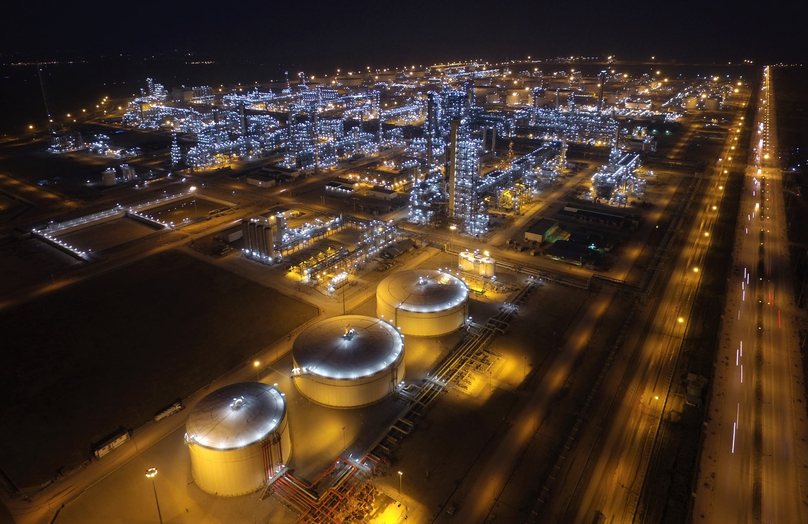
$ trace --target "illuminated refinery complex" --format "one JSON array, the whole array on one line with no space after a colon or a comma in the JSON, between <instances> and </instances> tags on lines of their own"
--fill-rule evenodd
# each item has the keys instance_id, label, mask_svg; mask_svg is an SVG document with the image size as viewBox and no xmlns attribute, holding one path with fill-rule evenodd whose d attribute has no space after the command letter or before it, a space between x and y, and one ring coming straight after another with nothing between
<instances>
[{"instance_id":1,"label":"illuminated refinery complex","mask_svg":"<svg viewBox=\"0 0 808 524\"><path fill-rule=\"evenodd\" d=\"M726 447L729 429L738 432L739 448L751 450L743 417L745 396L723 418L710 408L717 331L755 312L737 309L754 293L761 312L776 302L754 286L768 277L770 231L767 182L780 174L769 162L773 148L767 92L756 103L761 71L748 64L710 71L700 66L575 57L490 63L480 61L310 74L297 71L250 85L169 86L151 77L133 97L100 102L98 111L66 127L51 113L43 66L37 66L50 126L25 136L32 166L50 165L18 183L0 172L0 215L10 224L0 262L16 280L0 297L14 356L45 347L49 353L8 363L20 374L0 376L25 392L0 415L21 437L0 448L1 501L20 524L109 522L131 513L133 521L318 523L650 522L693 503L712 508L712 465L697 453L711 412L721 439L704 456ZM753 237L749 258L730 275L745 280L729 315L710 316L731 264L733 238ZM779 310L757 323L763 341L782 319ZM723 369L745 362L740 352L721 361ZM754 165L746 165L747 143L755 144ZM733 345L753 334L732 332Z\"/></svg>"},{"instance_id":2,"label":"illuminated refinery complex","mask_svg":"<svg viewBox=\"0 0 808 524\"><path fill-rule=\"evenodd\" d=\"M351 72L347 75L308 77L302 72L294 85L287 79L280 89L260 86L225 89L207 86L169 90L150 79L141 95L129 102L121 123L141 129L164 129L172 132L171 163L198 171L229 166L234 162L273 158L271 165L253 178L262 188L282 183L285 179L337 170L340 164L393 150L378 166L332 180L326 188L336 196L349 197L361 186L380 199L403 198L409 193L408 221L419 225L453 223L464 233L474 236L488 232L490 212L519 212L568 170L565 153L572 144L609 148L608 162L592 178L592 199L625 206L630 198L642 198L645 180L639 171L644 153L656 150L656 138L646 132L649 123L676 122L687 108L720 108L725 97L732 93L732 86L712 80L701 86L646 74L635 80L611 68L589 78L576 70L545 72L536 67L521 70L515 65L497 67L480 63L438 65L422 71L413 69ZM185 149L178 145L177 135L192 139L195 144ZM523 151L527 142L537 145L521 153L514 153L515 143ZM105 137L99 137L91 147L104 149Z\"/></svg>"}]
</instances>

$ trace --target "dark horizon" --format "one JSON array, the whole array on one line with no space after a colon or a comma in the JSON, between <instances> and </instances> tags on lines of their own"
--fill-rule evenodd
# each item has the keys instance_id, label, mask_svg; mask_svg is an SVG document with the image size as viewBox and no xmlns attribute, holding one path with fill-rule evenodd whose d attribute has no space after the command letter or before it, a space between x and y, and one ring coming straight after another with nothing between
<instances>
[{"instance_id":1,"label":"dark horizon","mask_svg":"<svg viewBox=\"0 0 808 524\"><path fill-rule=\"evenodd\" d=\"M566 56L615 56L619 59L668 61L714 63L753 61L757 63L799 62L805 57L799 35L801 15L775 6L758 11L689 2L667 3L663 9L649 9L647 2L628 2L612 8L596 3L576 2L574 10L541 5L515 6L411 2L403 6L359 1L346 6L310 3L301 8L288 5L241 5L228 13L223 10L188 9L184 4L163 4L159 9L140 6L136 9L112 6L78 10L65 3L43 11L31 4L20 5L4 16L6 26L0 33L0 54L22 53L37 60L60 56L166 53L177 49L225 59L251 58L270 62L299 63L306 67L395 67L471 59L491 61Z\"/></svg>"}]
</instances>

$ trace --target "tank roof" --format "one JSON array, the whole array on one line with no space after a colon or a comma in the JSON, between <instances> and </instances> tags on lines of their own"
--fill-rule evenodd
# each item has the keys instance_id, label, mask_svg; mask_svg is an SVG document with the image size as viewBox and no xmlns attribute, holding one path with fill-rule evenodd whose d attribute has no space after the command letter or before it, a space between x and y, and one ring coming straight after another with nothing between
<instances>
[{"instance_id":1,"label":"tank roof","mask_svg":"<svg viewBox=\"0 0 808 524\"><path fill-rule=\"evenodd\" d=\"M435 270L411 270L394 274L382 281L377 288L377 294L385 302L401 310L418 313L427 313L441 311L451 308L465 301L468 296L468 288L465 283L454 275Z\"/></svg>"},{"instance_id":2,"label":"tank roof","mask_svg":"<svg viewBox=\"0 0 808 524\"><path fill-rule=\"evenodd\" d=\"M344 315L321 321L304 330L296 339L293 346L293 353L297 373L317 375L323 377L337 379L355 379L373 375L390 367L403 355L403 338L396 328L384 321L371 317L359 315Z\"/></svg>"},{"instance_id":3,"label":"tank roof","mask_svg":"<svg viewBox=\"0 0 808 524\"><path fill-rule=\"evenodd\" d=\"M259 382L233 383L203 397L190 412L186 424L186 431L188 440L208 448L222 450L239 449L261 441L274 431L282 421L286 413L285 397L274 387Z\"/></svg>"}]
</instances>

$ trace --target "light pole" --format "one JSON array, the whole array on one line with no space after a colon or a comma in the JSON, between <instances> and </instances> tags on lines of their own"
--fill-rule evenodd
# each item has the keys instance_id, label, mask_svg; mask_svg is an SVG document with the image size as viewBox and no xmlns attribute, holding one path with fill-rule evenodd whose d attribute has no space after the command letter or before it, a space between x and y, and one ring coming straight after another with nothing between
<instances>
[{"instance_id":1,"label":"light pole","mask_svg":"<svg viewBox=\"0 0 808 524\"><path fill-rule=\"evenodd\" d=\"M253 364L255 369L256 369L256 379L259 383L260 381L260 371L259 367L260 365L260 361L256 360L255 360Z\"/></svg>"},{"instance_id":2,"label":"light pole","mask_svg":"<svg viewBox=\"0 0 808 524\"><path fill-rule=\"evenodd\" d=\"M346 300L347 286L347 282L343 284L342 302L343 308L343 315L347 314L346 313Z\"/></svg>"},{"instance_id":3,"label":"light pole","mask_svg":"<svg viewBox=\"0 0 808 524\"><path fill-rule=\"evenodd\" d=\"M156 468L152 467L147 470L145 474L147 478L151 479L156 502L159 520L160 524L163 524L159 503L156 490L156 486L154 480L154 478L158 472Z\"/></svg>"},{"instance_id":4,"label":"light pole","mask_svg":"<svg viewBox=\"0 0 808 524\"><path fill-rule=\"evenodd\" d=\"M451 230L450 243L450 249L453 250L453 242L454 234L457 228L457 226L453 224L448 228Z\"/></svg>"},{"instance_id":5,"label":"light pole","mask_svg":"<svg viewBox=\"0 0 808 524\"><path fill-rule=\"evenodd\" d=\"M402 471L398 471L399 479L399 495L401 495L402 485L402 479L403 473Z\"/></svg>"},{"instance_id":6,"label":"light pole","mask_svg":"<svg viewBox=\"0 0 808 524\"><path fill-rule=\"evenodd\" d=\"M198 213L196 196L195 192L197 188L195 187L197 186L191 186L190 189L191 192L194 193L194 201L193 199L195 210L195 218L198 218Z\"/></svg>"}]
</instances>

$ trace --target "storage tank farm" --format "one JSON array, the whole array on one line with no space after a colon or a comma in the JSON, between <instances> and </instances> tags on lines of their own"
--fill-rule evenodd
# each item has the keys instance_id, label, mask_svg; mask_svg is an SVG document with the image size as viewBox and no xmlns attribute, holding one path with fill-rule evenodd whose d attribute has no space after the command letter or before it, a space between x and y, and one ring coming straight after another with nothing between
<instances>
[{"instance_id":1,"label":"storage tank farm","mask_svg":"<svg viewBox=\"0 0 808 524\"><path fill-rule=\"evenodd\" d=\"M285 396L273 387L259 382L248 382L228 385L209 394L200 400L188 415L185 439L190 451L193 478L198 487L208 493L221 496L238 496L256 491L278 472L289 460L291 449L291 441L288 428Z\"/></svg>"},{"instance_id":2,"label":"storage tank farm","mask_svg":"<svg viewBox=\"0 0 808 524\"><path fill-rule=\"evenodd\" d=\"M462 280L451 274L435 270L412 270L399 272L383 280L377 287L377 316L388 320L398 327L402 334L423 337L432 337L444 335L456 331L465 323L468 317L468 288Z\"/></svg>"},{"instance_id":3,"label":"storage tank farm","mask_svg":"<svg viewBox=\"0 0 808 524\"><path fill-rule=\"evenodd\" d=\"M481 276L489 278L496 276L496 261L490 255L488 251L481 253L479 251L471 252L467 250L458 254L458 265L461 271L472 272Z\"/></svg>"},{"instance_id":4,"label":"storage tank farm","mask_svg":"<svg viewBox=\"0 0 808 524\"><path fill-rule=\"evenodd\" d=\"M396 386L405 377L404 338L390 323L373 317L358 315L343 315L317 322L300 333L293 345L293 382L300 392L315 403L335 408L354 408L378 402L393 392Z\"/></svg>"}]
</instances>

